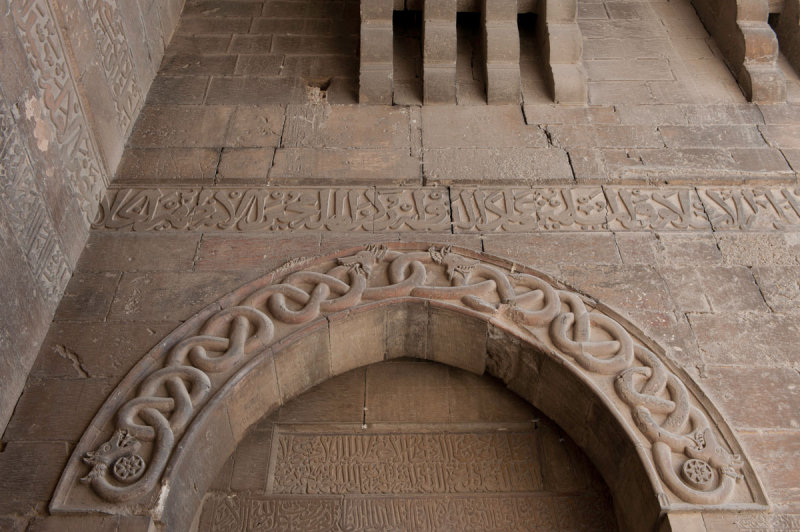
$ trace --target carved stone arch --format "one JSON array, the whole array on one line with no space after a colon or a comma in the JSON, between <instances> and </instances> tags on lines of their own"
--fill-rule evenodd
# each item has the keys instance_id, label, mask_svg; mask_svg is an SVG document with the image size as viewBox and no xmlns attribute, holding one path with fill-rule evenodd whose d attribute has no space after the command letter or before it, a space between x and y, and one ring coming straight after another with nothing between
<instances>
[{"instance_id":1,"label":"carved stone arch","mask_svg":"<svg viewBox=\"0 0 800 532\"><path fill-rule=\"evenodd\" d=\"M359 248L291 265L257 279L208 306L165 338L131 370L97 413L72 454L50 503L51 512L102 512L123 515L148 515L171 530L187 530L213 477L251 425L293 397L334 375L389 358L412 355L479 373L490 372L560 425L587 453L610 487L623 529L651 530L667 512L768 510L764 489L727 423L689 376L674 365L659 347L606 306L531 269L477 252L407 244Z\"/></svg>"}]
</instances>

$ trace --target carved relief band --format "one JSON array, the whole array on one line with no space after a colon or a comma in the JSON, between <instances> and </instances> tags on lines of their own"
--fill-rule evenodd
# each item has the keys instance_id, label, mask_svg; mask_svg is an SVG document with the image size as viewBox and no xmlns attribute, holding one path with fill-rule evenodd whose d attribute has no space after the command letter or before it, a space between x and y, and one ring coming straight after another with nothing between
<instances>
[{"instance_id":1,"label":"carved relief band","mask_svg":"<svg viewBox=\"0 0 800 532\"><path fill-rule=\"evenodd\" d=\"M215 497L211 518L204 525L214 532L228 532L282 530L309 531L350 530L418 530L422 531L445 530L499 531L540 529L552 531L581 530L603 531L609 529L607 501L598 496L586 495L547 496L526 494L504 494L503 496L399 497L386 498L362 496L354 497L307 497L301 498L243 495L236 497Z\"/></svg>"},{"instance_id":2,"label":"carved relief band","mask_svg":"<svg viewBox=\"0 0 800 532\"><path fill-rule=\"evenodd\" d=\"M253 232L288 231L359 231L374 232L419 231L466 233L578 231L680 231L800 229L800 187L763 188L741 187L719 188L667 187L519 187L491 188L451 187L384 188L380 187L347 188L127 188L111 189L102 202L93 226L97 229L139 231L230 231Z\"/></svg>"},{"instance_id":3,"label":"carved relief band","mask_svg":"<svg viewBox=\"0 0 800 532\"><path fill-rule=\"evenodd\" d=\"M541 489L540 473L529 465L534 447L531 434L516 433L459 434L455 433L394 435L390 434L325 435L281 433L278 440L278 449L272 488L273 493L294 494L341 494L466 493L532 491ZM304 471L302 478L297 476L297 471Z\"/></svg>"},{"instance_id":4,"label":"carved relief band","mask_svg":"<svg viewBox=\"0 0 800 532\"><path fill-rule=\"evenodd\" d=\"M170 487L184 475L196 475L196 444L208 453L220 448L222 462L249 425L340 366L342 372L355 366L334 359L334 350L320 352L318 336L310 337L316 347L284 351L315 330L328 338L329 316L407 301L423 301L485 321L532 347L526 352L552 360L582 382L619 423L638 451L662 508L733 507L740 509L765 509L763 489L723 419L695 396L685 374L676 371L660 350L596 302L551 281L540 274L485 255L443 248L398 245L358 248L260 278L232 293L185 323L137 364L105 403L74 451L51 503L51 511L146 512L177 527L184 521L170 513L171 504L186 505L185 492ZM462 352L431 356L479 373L487 370L504 379L514 390L528 387L523 353L486 349L482 362L459 361ZM319 377L296 375L274 361L284 352L295 358L290 365L313 364L314 356L323 357ZM263 395L252 407L236 415L226 406L239 393ZM219 431L203 428L214 419L222 419ZM247 385L252 375L270 381ZM217 446L208 446L209 439L222 438ZM559 412L542 411L557 420ZM236 426L234 434L219 432ZM490 452L502 452L499 443ZM300 386L297 379L312 379Z\"/></svg>"}]
</instances>

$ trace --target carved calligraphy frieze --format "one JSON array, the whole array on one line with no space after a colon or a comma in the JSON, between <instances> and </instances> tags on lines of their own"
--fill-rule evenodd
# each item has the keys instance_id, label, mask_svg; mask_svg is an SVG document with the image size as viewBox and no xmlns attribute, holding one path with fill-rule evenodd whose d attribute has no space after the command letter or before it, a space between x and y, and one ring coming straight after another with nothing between
<instances>
[{"instance_id":1,"label":"carved calligraphy frieze","mask_svg":"<svg viewBox=\"0 0 800 532\"><path fill-rule=\"evenodd\" d=\"M342 188L178 189L129 189L111 190L101 205L94 228L142 231L192 230L197 231L286 231L309 230L332 231L425 231L450 232L449 202L446 189L432 188L406 189L380 189L365 187L361 188Z\"/></svg>"},{"instance_id":2,"label":"carved calligraphy frieze","mask_svg":"<svg viewBox=\"0 0 800 532\"><path fill-rule=\"evenodd\" d=\"M800 227L800 187L784 187L780 188L748 188L730 189L708 188L699 189L699 195L704 205L710 221L715 230L782 230Z\"/></svg>"},{"instance_id":3,"label":"carved calligraphy frieze","mask_svg":"<svg viewBox=\"0 0 800 532\"><path fill-rule=\"evenodd\" d=\"M483 495L392 497L353 496L337 497L276 497L241 494L233 497L214 495L205 506L200 524L213 532L230 532L280 530L309 531L352 530L463 530L478 531L537 530L563 531L572 530L601 531L613 529L614 521L609 511L610 502L598 494L505 494L501 496Z\"/></svg>"},{"instance_id":4,"label":"carved calligraphy frieze","mask_svg":"<svg viewBox=\"0 0 800 532\"><path fill-rule=\"evenodd\" d=\"M108 0L85 0L95 38L96 46L100 56L100 64L109 89L112 95L116 111L115 118L119 121L120 129L123 133L127 132L135 117L141 103L142 98L135 72L133 60L116 3Z\"/></svg>"},{"instance_id":5,"label":"carved calligraphy frieze","mask_svg":"<svg viewBox=\"0 0 800 532\"><path fill-rule=\"evenodd\" d=\"M0 94L0 196L12 233L24 255L32 275L38 282L38 288L42 290L44 298L53 303L59 300L71 275L71 270L58 233L51 217L44 199L38 188L35 172L6 102Z\"/></svg>"},{"instance_id":6,"label":"carved calligraphy frieze","mask_svg":"<svg viewBox=\"0 0 800 532\"><path fill-rule=\"evenodd\" d=\"M69 176L66 180L87 219L93 218L107 184L100 159L89 130L77 87L74 80L54 15L47 0L25 0L9 3L18 36L28 56L29 64L45 110L45 117L52 131L59 150L59 159L66 164Z\"/></svg>"},{"instance_id":7,"label":"carved calligraphy frieze","mask_svg":"<svg viewBox=\"0 0 800 532\"><path fill-rule=\"evenodd\" d=\"M461 493L533 491L541 489L540 473L532 466L535 443L530 433L503 432L499 433L454 433L322 435L314 434L281 433L277 441L277 456L272 477L272 492L287 494L344 494Z\"/></svg>"},{"instance_id":8,"label":"carved calligraphy frieze","mask_svg":"<svg viewBox=\"0 0 800 532\"><path fill-rule=\"evenodd\" d=\"M113 188L102 201L94 228L110 230L154 231L347 231L385 232L418 231L468 233L576 231L705 231L716 230L783 230L800 228L800 189L785 188L763 189L746 188L702 189L671 187L649 188L614 187L487 188L383 188L379 187L285 188Z\"/></svg>"}]
</instances>

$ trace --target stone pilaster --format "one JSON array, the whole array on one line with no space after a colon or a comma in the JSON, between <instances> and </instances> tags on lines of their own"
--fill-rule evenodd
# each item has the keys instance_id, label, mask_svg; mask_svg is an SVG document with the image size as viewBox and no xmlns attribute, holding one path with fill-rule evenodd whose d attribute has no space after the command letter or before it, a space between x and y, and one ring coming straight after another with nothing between
<instances>
[{"instance_id":1,"label":"stone pilaster","mask_svg":"<svg viewBox=\"0 0 800 532\"><path fill-rule=\"evenodd\" d=\"M391 104L393 95L393 0L371 0L367 2L361 2L360 57L359 92L359 102L370 104Z\"/></svg>"},{"instance_id":2,"label":"stone pilaster","mask_svg":"<svg viewBox=\"0 0 800 532\"><path fill-rule=\"evenodd\" d=\"M423 14L423 99L425 104L436 103L455 103L456 97L457 30L456 26L457 8L456 0L425 0Z\"/></svg>"},{"instance_id":3,"label":"stone pilaster","mask_svg":"<svg viewBox=\"0 0 800 532\"><path fill-rule=\"evenodd\" d=\"M521 94L519 63L520 54L519 35L517 24L518 4L517 0L482 0L482 22L484 34L484 49L486 64L487 101L491 104L509 103L514 104L519 103Z\"/></svg>"}]
</instances>

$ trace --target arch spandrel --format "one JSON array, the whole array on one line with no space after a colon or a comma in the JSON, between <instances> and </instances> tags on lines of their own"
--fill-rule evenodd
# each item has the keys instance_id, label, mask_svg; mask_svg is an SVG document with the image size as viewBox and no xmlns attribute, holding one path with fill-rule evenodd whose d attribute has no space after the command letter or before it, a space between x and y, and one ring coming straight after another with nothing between
<instances>
[{"instance_id":1,"label":"arch spandrel","mask_svg":"<svg viewBox=\"0 0 800 532\"><path fill-rule=\"evenodd\" d=\"M132 369L99 411L72 454L51 502L52 512L98 511L117 514L147 514L171 526L189 524L213 475L251 425L274 408L330 376L387 358L411 354L481 373L488 371L561 425L584 448L605 477L619 506L633 500L657 514L675 510L766 510L768 504L761 484L724 419L689 377L668 360L661 349L607 307L532 270L495 257L460 249L400 244L362 247L299 263L257 279L210 305L167 337Z\"/></svg>"}]
</instances>

